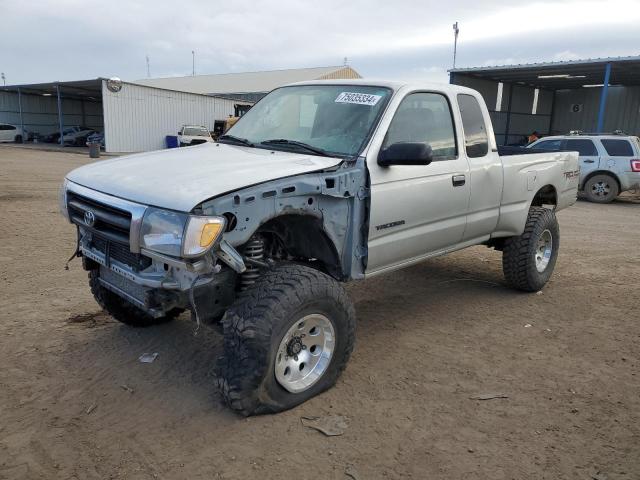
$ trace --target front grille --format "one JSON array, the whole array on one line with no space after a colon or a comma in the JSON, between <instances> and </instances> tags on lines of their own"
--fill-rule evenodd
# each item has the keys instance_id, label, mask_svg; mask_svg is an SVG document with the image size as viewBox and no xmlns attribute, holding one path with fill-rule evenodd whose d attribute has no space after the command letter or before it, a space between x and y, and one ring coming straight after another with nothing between
<instances>
[{"instance_id":1,"label":"front grille","mask_svg":"<svg viewBox=\"0 0 640 480\"><path fill-rule=\"evenodd\" d=\"M103 254L108 262L113 259L130 267L135 271L143 270L150 266L152 262L150 258L131 252L128 246L120 243L110 241L107 239L96 234L93 234L91 238L90 246L95 250Z\"/></svg>"},{"instance_id":2,"label":"front grille","mask_svg":"<svg viewBox=\"0 0 640 480\"><path fill-rule=\"evenodd\" d=\"M68 190L67 195L67 205L70 217L73 222L88 229L93 232L98 234L110 241L126 245L128 249L129 241L129 234L131 222L131 213L96 201L79 195ZM85 219L87 212L93 215L94 220L93 224L88 224Z\"/></svg>"},{"instance_id":3,"label":"front grille","mask_svg":"<svg viewBox=\"0 0 640 480\"><path fill-rule=\"evenodd\" d=\"M151 259L130 251L130 230L132 216L130 212L108 205L80 195L74 192L67 191L67 206L72 222L82 227L90 232L87 238L91 241L89 247L103 254L108 265L111 260L115 260L137 271L143 270L151 265ZM86 212L92 212L94 221L92 225L85 222Z\"/></svg>"}]
</instances>

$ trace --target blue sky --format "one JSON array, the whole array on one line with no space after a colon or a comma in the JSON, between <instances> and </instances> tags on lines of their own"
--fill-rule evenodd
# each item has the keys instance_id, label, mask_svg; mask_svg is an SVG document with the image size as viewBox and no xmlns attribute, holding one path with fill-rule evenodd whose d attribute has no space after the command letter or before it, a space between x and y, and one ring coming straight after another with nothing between
<instances>
[{"instance_id":1,"label":"blue sky","mask_svg":"<svg viewBox=\"0 0 640 480\"><path fill-rule=\"evenodd\" d=\"M149 55L152 77L191 74L191 51L196 50L196 72L202 74L332 65L340 65L347 56L350 65L367 77L438 81L447 81L446 70L451 67L453 38L452 23L458 20L460 28L458 66L477 66L640 54L640 0L524 2L509 2L500 0L456 1L407 0L393 1L329 0L318 2L283 0L240 0L221 2L187 0L169 3L146 0L100 2L88 0L0 0L0 70L6 74L8 84L118 76L129 81L146 77L145 55Z\"/></svg>"}]
</instances>

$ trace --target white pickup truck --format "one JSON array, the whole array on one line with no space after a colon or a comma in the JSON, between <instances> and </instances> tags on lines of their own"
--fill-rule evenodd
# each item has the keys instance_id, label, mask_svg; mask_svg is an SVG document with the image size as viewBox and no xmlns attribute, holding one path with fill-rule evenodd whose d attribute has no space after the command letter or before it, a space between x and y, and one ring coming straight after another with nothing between
<instances>
[{"instance_id":1,"label":"white pickup truck","mask_svg":"<svg viewBox=\"0 0 640 480\"><path fill-rule=\"evenodd\" d=\"M188 125L184 125L178 132L178 138L179 146L183 147L186 146L193 146L208 142L213 142L213 139L208 129L202 126Z\"/></svg>"},{"instance_id":2,"label":"white pickup truck","mask_svg":"<svg viewBox=\"0 0 640 480\"><path fill-rule=\"evenodd\" d=\"M223 354L217 365L217 384L228 406L245 415L280 411L295 406L335 384L355 345L355 310L340 282L364 279L480 243L502 251L506 283L525 292L539 291L552 275L561 238L555 212L575 203L578 185L578 154L572 151L499 157L488 112L478 91L451 85L339 80L301 83L276 89L259 102L219 141L186 149L146 153L93 163L68 173L61 190L61 211L77 227L78 248L95 300L117 320L133 326L147 326L170 320L187 309L198 324L222 322L224 335Z\"/></svg>"}]
</instances>

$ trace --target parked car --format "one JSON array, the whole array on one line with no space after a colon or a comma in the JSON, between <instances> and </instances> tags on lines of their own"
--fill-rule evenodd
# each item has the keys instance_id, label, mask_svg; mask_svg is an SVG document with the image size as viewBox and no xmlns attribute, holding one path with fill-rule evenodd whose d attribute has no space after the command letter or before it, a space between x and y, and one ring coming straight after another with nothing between
<instances>
[{"instance_id":1,"label":"parked car","mask_svg":"<svg viewBox=\"0 0 640 480\"><path fill-rule=\"evenodd\" d=\"M0 123L0 142L9 142L22 143L23 139L26 140L28 139L28 132L22 129L22 127L10 124Z\"/></svg>"},{"instance_id":2,"label":"parked car","mask_svg":"<svg viewBox=\"0 0 640 480\"><path fill-rule=\"evenodd\" d=\"M181 147L195 145L214 141L208 129L202 126L186 125L178 131L178 142Z\"/></svg>"},{"instance_id":3,"label":"parked car","mask_svg":"<svg viewBox=\"0 0 640 480\"><path fill-rule=\"evenodd\" d=\"M550 279L556 262L560 238L556 212L575 203L578 184L578 154L570 152L499 156L489 114L480 92L454 85L334 80L301 83L276 89L254 106L215 144L189 149L166 150L88 164L67 174L60 195L62 212L77 229L78 252L89 275L90 288L98 304L121 322L138 328L168 321L187 309L198 324L222 322L224 334L223 353L217 364L216 383L229 406L244 415L281 411L299 404L331 387L345 368L355 343L355 308L341 283L386 273L478 243L501 251L507 284L526 292L540 291Z\"/></svg>"},{"instance_id":4,"label":"parked car","mask_svg":"<svg viewBox=\"0 0 640 480\"><path fill-rule=\"evenodd\" d=\"M85 146L86 142L89 135L96 133L96 130L91 128L85 127L79 127L79 129L69 133L63 135L63 144L73 146Z\"/></svg>"},{"instance_id":5,"label":"parked car","mask_svg":"<svg viewBox=\"0 0 640 480\"><path fill-rule=\"evenodd\" d=\"M569 135L544 137L527 146L527 148L549 151L575 151L579 152L580 172L580 182L579 186L589 201L600 203L607 203L612 201L622 192L640 188L640 139L636 136L631 136L618 133L614 134L585 134L577 132Z\"/></svg>"},{"instance_id":6,"label":"parked car","mask_svg":"<svg viewBox=\"0 0 640 480\"><path fill-rule=\"evenodd\" d=\"M59 143L60 139L60 131L56 131L42 137L42 141L49 143ZM68 126L70 127L65 127L62 131L63 136L72 134L81 130L86 129L85 127L77 126Z\"/></svg>"}]
</instances>

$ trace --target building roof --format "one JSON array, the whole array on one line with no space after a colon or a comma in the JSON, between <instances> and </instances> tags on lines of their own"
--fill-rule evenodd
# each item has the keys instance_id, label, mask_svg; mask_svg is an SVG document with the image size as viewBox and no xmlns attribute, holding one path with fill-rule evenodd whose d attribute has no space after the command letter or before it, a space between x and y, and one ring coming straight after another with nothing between
<instances>
[{"instance_id":1,"label":"building roof","mask_svg":"<svg viewBox=\"0 0 640 480\"><path fill-rule=\"evenodd\" d=\"M24 94L31 94L47 96L55 96L59 87L66 98L73 98L94 100L101 97L102 82L102 78L88 80L53 82L33 84L27 84L0 86L0 91L11 92L20 92Z\"/></svg>"},{"instance_id":2,"label":"building roof","mask_svg":"<svg viewBox=\"0 0 640 480\"><path fill-rule=\"evenodd\" d=\"M95 79L71 81L57 81L45 83L0 86L0 92L10 92L35 95L50 96L56 96L59 88L61 95L65 98L72 98L82 100L100 100L102 93L102 82L109 79L100 77ZM253 102L228 98L221 94L216 97L233 100L241 104L252 104ZM143 85L144 87L168 90L174 90L159 86ZM139 83L127 82L122 82L123 84L140 85ZM185 92L197 95L197 92Z\"/></svg>"},{"instance_id":3,"label":"building roof","mask_svg":"<svg viewBox=\"0 0 640 480\"><path fill-rule=\"evenodd\" d=\"M587 85L599 85L603 83L606 64L611 64L610 85L640 85L640 56L631 56L627 57L613 57L567 61L482 67L460 68L449 70L453 75L458 74L502 82L517 83L534 87L551 89L552 90L577 88Z\"/></svg>"},{"instance_id":4,"label":"building roof","mask_svg":"<svg viewBox=\"0 0 640 480\"><path fill-rule=\"evenodd\" d=\"M324 67L250 72L176 77L155 78L138 80L134 83L161 88L204 94L258 93L268 92L276 88L291 83L310 80L350 78L362 78L355 70L348 66L330 66Z\"/></svg>"}]
</instances>

